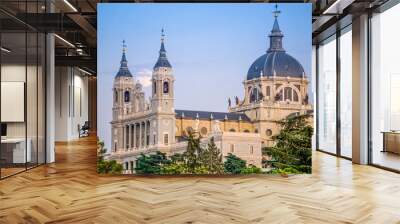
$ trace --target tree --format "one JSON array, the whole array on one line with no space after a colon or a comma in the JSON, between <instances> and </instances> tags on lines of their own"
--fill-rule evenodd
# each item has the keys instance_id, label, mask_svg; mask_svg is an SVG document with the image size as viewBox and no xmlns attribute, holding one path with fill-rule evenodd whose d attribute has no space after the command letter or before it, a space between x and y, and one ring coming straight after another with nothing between
<instances>
[{"instance_id":1,"label":"tree","mask_svg":"<svg viewBox=\"0 0 400 224\"><path fill-rule=\"evenodd\" d=\"M189 132L188 141L187 151L184 154L186 164L189 173L195 173L196 166L197 167L201 165L198 157L202 152L202 150L200 146L200 142L199 138L195 138L192 132Z\"/></svg>"},{"instance_id":2,"label":"tree","mask_svg":"<svg viewBox=\"0 0 400 224\"><path fill-rule=\"evenodd\" d=\"M146 155L142 153L140 156L137 160L137 165L135 169L136 173L141 174L160 174L161 172L161 167L164 165L170 164L172 162L171 161L167 159L166 154L158 151L157 150L156 154Z\"/></svg>"},{"instance_id":3,"label":"tree","mask_svg":"<svg viewBox=\"0 0 400 224\"><path fill-rule=\"evenodd\" d=\"M202 159L202 163L205 168L207 169L209 174L220 174L224 172L224 168L222 160L222 155L220 151L215 144L214 138L212 137L209 142L206 150L203 151Z\"/></svg>"},{"instance_id":4,"label":"tree","mask_svg":"<svg viewBox=\"0 0 400 224\"><path fill-rule=\"evenodd\" d=\"M311 173L311 166L312 162L311 158L312 154L311 149L311 141L313 129L308 122L309 115L302 115L296 116L289 117L277 123L281 126L281 132L277 135L273 136L273 140L275 141L275 145L267 150L267 155L271 156L271 160L269 161L273 168L280 169L295 173L298 171L302 173Z\"/></svg>"},{"instance_id":5,"label":"tree","mask_svg":"<svg viewBox=\"0 0 400 224\"><path fill-rule=\"evenodd\" d=\"M242 170L246 168L246 161L241 159L238 157L230 153L226 156L226 160L224 163L224 169L226 173L236 174L240 174Z\"/></svg>"},{"instance_id":6,"label":"tree","mask_svg":"<svg viewBox=\"0 0 400 224\"><path fill-rule=\"evenodd\" d=\"M102 141L98 141L97 147L98 145L97 156L97 172L103 174L109 174L107 173L115 174L119 174L122 172L123 168L122 164L118 164L115 160L104 160L104 155L106 152L107 151L105 147L104 149L104 142Z\"/></svg>"}]
</instances>

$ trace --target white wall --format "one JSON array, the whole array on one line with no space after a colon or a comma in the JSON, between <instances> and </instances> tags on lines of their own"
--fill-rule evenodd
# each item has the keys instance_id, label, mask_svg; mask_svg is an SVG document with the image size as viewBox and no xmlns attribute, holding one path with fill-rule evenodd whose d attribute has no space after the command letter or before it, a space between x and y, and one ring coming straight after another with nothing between
<instances>
[{"instance_id":1,"label":"white wall","mask_svg":"<svg viewBox=\"0 0 400 224\"><path fill-rule=\"evenodd\" d=\"M55 87L56 85L55 98L55 123L56 127L55 136L55 141L67 141L79 138L78 125L82 126L86 120L88 122L88 77L75 68L69 67L56 67L56 80Z\"/></svg>"}]
</instances>

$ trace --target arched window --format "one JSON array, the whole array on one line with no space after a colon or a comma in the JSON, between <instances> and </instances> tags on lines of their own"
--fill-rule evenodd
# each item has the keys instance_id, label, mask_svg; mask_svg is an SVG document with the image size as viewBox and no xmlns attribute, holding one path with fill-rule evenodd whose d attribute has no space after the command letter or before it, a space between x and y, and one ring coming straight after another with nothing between
<instances>
[{"instance_id":1,"label":"arched window","mask_svg":"<svg viewBox=\"0 0 400 224\"><path fill-rule=\"evenodd\" d=\"M297 93L294 89L293 91L293 101L294 101L298 102L299 100L298 94Z\"/></svg>"},{"instance_id":2,"label":"arched window","mask_svg":"<svg viewBox=\"0 0 400 224\"><path fill-rule=\"evenodd\" d=\"M258 133L258 129L255 129L255 133Z\"/></svg>"},{"instance_id":3,"label":"arched window","mask_svg":"<svg viewBox=\"0 0 400 224\"><path fill-rule=\"evenodd\" d=\"M249 133L250 131L246 129L247 130L244 130L245 133Z\"/></svg>"},{"instance_id":4,"label":"arched window","mask_svg":"<svg viewBox=\"0 0 400 224\"><path fill-rule=\"evenodd\" d=\"M266 131L266 135L269 136L273 135L272 134L272 130L271 129L267 129Z\"/></svg>"},{"instance_id":5,"label":"arched window","mask_svg":"<svg viewBox=\"0 0 400 224\"><path fill-rule=\"evenodd\" d=\"M287 100L291 101L292 99L292 88L288 87L285 87L284 90L284 98L285 102Z\"/></svg>"},{"instance_id":6,"label":"arched window","mask_svg":"<svg viewBox=\"0 0 400 224\"><path fill-rule=\"evenodd\" d=\"M228 130L231 132L236 132L236 130L232 128L233 129Z\"/></svg>"},{"instance_id":7,"label":"arched window","mask_svg":"<svg viewBox=\"0 0 400 224\"><path fill-rule=\"evenodd\" d=\"M266 89L266 96L268 96L269 97L271 93L271 89L270 86L267 86Z\"/></svg>"},{"instance_id":8,"label":"arched window","mask_svg":"<svg viewBox=\"0 0 400 224\"><path fill-rule=\"evenodd\" d=\"M234 147L235 149L234 144L231 144L230 147L230 152L233 153L234 151Z\"/></svg>"},{"instance_id":9,"label":"arched window","mask_svg":"<svg viewBox=\"0 0 400 224\"><path fill-rule=\"evenodd\" d=\"M157 92L157 86L156 81L153 81L153 93L156 94Z\"/></svg>"},{"instance_id":10,"label":"arched window","mask_svg":"<svg viewBox=\"0 0 400 224\"><path fill-rule=\"evenodd\" d=\"M165 94L169 93L169 85L168 81L164 81L163 86L163 93Z\"/></svg>"},{"instance_id":11,"label":"arched window","mask_svg":"<svg viewBox=\"0 0 400 224\"><path fill-rule=\"evenodd\" d=\"M114 98L115 102L118 102L118 91L116 90L115 89L114 94L115 100Z\"/></svg>"},{"instance_id":12,"label":"arched window","mask_svg":"<svg viewBox=\"0 0 400 224\"><path fill-rule=\"evenodd\" d=\"M130 102L130 93L127 89L124 93L124 102Z\"/></svg>"},{"instance_id":13,"label":"arched window","mask_svg":"<svg viewBox=\"0 0 400 224\"><path fill-rule=\"evenodd\" d=\"M250 145L250 154L253 154L254 150L253 145Z\"/></svg>"},{"instance_id":14,"label":"arched window","mask_svg":"<svg viewBox=\"0 0 400 224\"><path fill-rule=\"evenodd\" d=\"M275 101L283 101L283 90L281 89L276 95L275 97Z\"/></svg>"},{"instance_id":15,"label":"arched window","mask_svg":"<svg viewBox=\"0 0 400 224\"><path fill-rule=\"evenodd\" d=\"M258 88L253 88L250 95L250 103L255 102L259 100L259 93Z\"/></svg>"}]
</instances>

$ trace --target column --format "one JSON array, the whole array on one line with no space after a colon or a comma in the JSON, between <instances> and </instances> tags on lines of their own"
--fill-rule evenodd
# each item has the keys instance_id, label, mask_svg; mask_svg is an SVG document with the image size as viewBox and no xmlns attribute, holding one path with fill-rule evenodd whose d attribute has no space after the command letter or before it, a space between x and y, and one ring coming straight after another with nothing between
<instances>
[{"instance_id":1,"label":"column","mask_svg":"<svg viewBox=\"0 0 400 224\"><path fill-rule=\"evenodd\" d=\"M134 122L133 127L133 147L136 148L136 125Z\"/></svg>"},{"instance_id":2,"label":"column","mask_svg":"<svg viewBox=\"0 0 400 224\"><path fill-rule=\"evenodd\" d=\"M139 148L143 147L142 146L142 125L140 121L139 126Z\"/></svg>"},{"instance_id":3,"label":"column","mask_svg":"<svg viewBox=\"0 0 400 224\"><path fill-rule=\"evenodd\" d=\"M353 97L352 102L352 162L359 164L368 164L368 88L368 15L365 14L358 17L353 20L352 31L352 93Z\"/></svg>"},{"instance_id":4,"label":"column","mask_svg":"<svg viewBox=\"0 0 400 224\"><path fill-rule=\"evenodd\" d=\"M147 148L148 145L147 144L147 121L145 121L144 124L144 144Z\"/></svg>"},{"instance_id":5,"label":"column","mask_svg":"<svg viewBox=\"0 0 400 224\"><path fill-rule=\"evenodd\" d=\"M55 137L55 42L53 33L46 34L46 83L47 87L46 92L46 137L46 159L45 163L50 163L55 162L55 143L54 145ZM54 8L53 4L48 1L46 3L46 8L48 12L53 12Z\"/></svg>"}]
</instances>

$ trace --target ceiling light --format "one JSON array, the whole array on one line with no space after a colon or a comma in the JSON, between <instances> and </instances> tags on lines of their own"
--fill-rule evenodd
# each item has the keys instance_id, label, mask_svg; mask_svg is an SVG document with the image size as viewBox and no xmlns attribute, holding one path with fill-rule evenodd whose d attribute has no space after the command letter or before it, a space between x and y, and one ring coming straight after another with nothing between
<instances>
[{"instance_id":1,"label":"ceiling light","mask_svg":"<svg viewBox=\"0 0 400 224\"><path fill-rule=\"evenodd\" d=\"M78 12L78 11L68 0L64 0L64 3L68 5L74 12Z\"/></svg>"},{"instance_id":2,"label":"ceiling light","mask_svg":"<svg viewBox=\"0 0 400 224\"><path fill-rule=\"evenodd\" d=\"M92 76L92 73L89 72L78 67L78 70L84 73L85 74L90 75L88 76Z\"/></svg>"},{"instance_id":3,"label":"ceiling light","mask_svg":"<svg viewBox=\"0 0 400 224\"><path fill-rule=\"evenodd\" d=\"M53 35L68 45L73 48L75 48L75 45L74 45L70 42L60 36L56 34Z\"/></svg>"},{"instance_id":4,"label":"ceiling light","mask_svg":"<svg viewBox=\"0 0 400 224\"><path fill-rule=\"evenodd\" d=\"M356 0L337 0L325 10L324 11L322 14L326 15L331 14L342 14L344 9L353 3Z\"/></svg>"},{"instance_id":5,"label":"ceiling light","mask_svg":"<svg viewBox=\"0 0 400 224\"><path fill-rule=\"evenodd\" d=\"M7 53L10 53L12 51L6 48L2 47L1 46L1 51L3 51Z\"/></svg>"}]
</instances>

